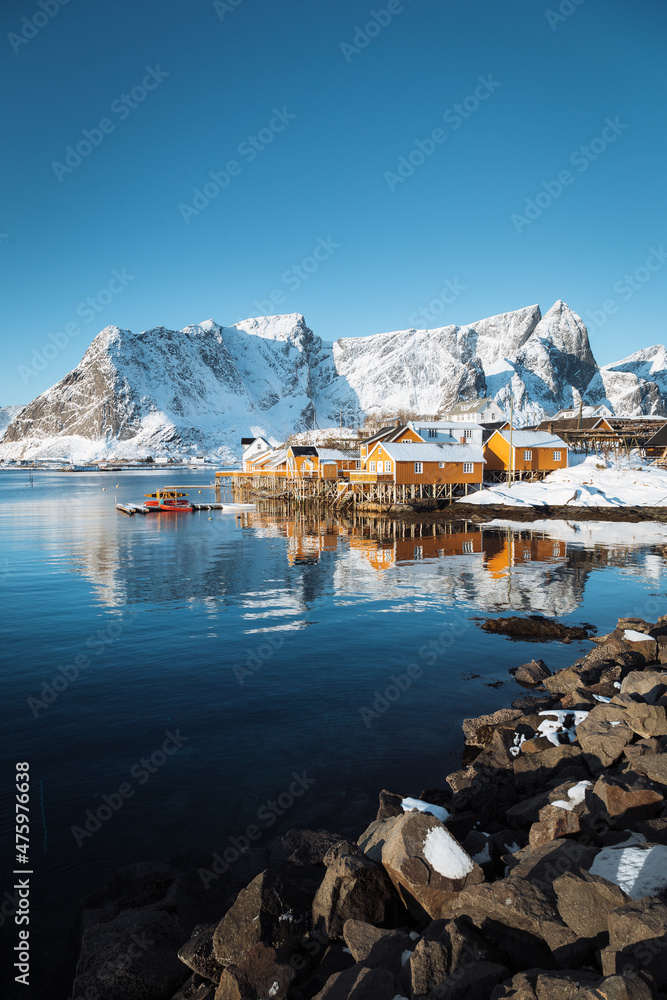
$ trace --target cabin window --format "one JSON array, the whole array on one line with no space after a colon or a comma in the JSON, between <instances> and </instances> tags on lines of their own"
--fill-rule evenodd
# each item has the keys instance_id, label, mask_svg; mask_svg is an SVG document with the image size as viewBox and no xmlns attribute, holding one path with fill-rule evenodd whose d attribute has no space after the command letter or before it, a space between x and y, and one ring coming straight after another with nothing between
<instances>
[{"instance_id":1,"label":"cabin window","mask_svg":"<svg viewBox=\"0 0 667 1000\"><path fill-rule=\"evenodd\" d=\"M473 540L469 539L463 541L462 551L469 554L474 552Z\"/></svg>"},{"instance_id":2,"label":"cabin window","mask_svg":"<svg viewBox=\"0 0 667 1000\"><path fill-rule=\"evenodd\" d=\"M474 474L474 463L465 462L463 465L463 474Z\"/></svg>"},{"instance_id":3,"label":"cabin window","mask_svg":"<svg viewBox=\"0 0 667 1000\"><path fill-rule=\"evenodd\" d=\"M387 474L391 473L391 462L386 460L384 464L385 468L385 474Z\"/></svg>"},{"instance_id":4,"label":"cabin window","mask_svg":"<svg viewBox=\"0 0 667 1000\"><path fill-rule=\"evenodd\" d=\"M376 462L372 460L369 464L369 470L372 474L376 472Z\"/></svg>"},{"instance_id":5,"label":"cabin window","mask_svg":"<svg viewBox=\"0 0 667 1000\"><path fill-rule=\"evenodd\" d=\"M422 474L423 472L423 463L421 462L415 462L414 465L414 470L415 474Z\"/></svg>"},{"instance_id":6,"label":"cabin window","mask_svg":"<svg viewBox=\"0 0 667 1000\"><path fill-rule=\"evenodd\" d=\"M561 461L561 451L558 450L553 452L553 462L557 462Z\"/></svg>"},{"instance_id":7,"label":"cabin window","mask_svg":"<svg viewBox=\"0 0 667 1000\"><path fill-rule=\"evenodd\" d=\"M532 450L524 450L523 455L523 460L526 461L531 461L532 459Z\"/></svg>"},{"instance_id":8,"label":"cabin window","mask_svg":"<svg viewBox=\"0 0 667 1000\"><path fill-rule=\"evenodd\" d=\"M357 470L360 469L361 464L360 460L356 460L355 463L355 467Z\"/></svg>"},{"instance_id":9,"label":"cabin window","mask_svg":"<svg viewBox=\"0 0 667 1000\"><path fill-rule=\"evenodd\" d=\"M445 468L445 462L439 462L439 468L441 469Z\"/></svg>"},{"instance_id":10,"label":"cabin window","mask_svg":"<svg viewBox=\"0 0 667 1000\"><path fill-rule=\"evenodd\" d=\"M464 435L466 439L471 439L473 434L473 433L472 429L467 429L464 431Z\"/></svg>"},{"instance_id":11,"label":"cabin window","mask_svg":"<svg viewBox=\"0 0 667 1000\"><path fill-rule=\"evenodd\" d=\"M437 429L429 428L428 433L429 438L437 438Z\"/></svg>"}]
</instances>

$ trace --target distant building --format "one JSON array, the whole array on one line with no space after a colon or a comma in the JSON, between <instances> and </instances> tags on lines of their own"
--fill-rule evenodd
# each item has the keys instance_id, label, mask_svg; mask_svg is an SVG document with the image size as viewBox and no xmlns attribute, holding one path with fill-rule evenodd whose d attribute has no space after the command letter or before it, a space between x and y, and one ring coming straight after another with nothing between
<instances>
[{"instance_id":1,"label":"distant building","mask_svg":"<svg viewBox=\"0 0 667 1000\"><path fill-rule=\"evenodd\" d=\"M449 412L448 417L450 421L474 422L479 424L507 420L507 415L491 396L476 400L457 403Z\"/></svg>"},{"instance_id":2,"label":"distant building","mask_svg":"<svg viewBox=\"0 0 667 1000\"><path fill-rule=\"evenodd\" d=\"M250 466L261 456L273 452L273 448L265 437L260 436L253 438L247 437L241 438L241 445L243 449L242 456L242 466L244 472L250 471Z\"/></svg>"},{"instance_id":3,"label":"distant building","mask_svg":"<svg viewBox=\"0 0 667 1000\"><path fill-rule=\"evenodd\" d=\"M553 421L581 416L582 418L609 417L613 416L613 411L604 404L599 404L594 406L590 405L589 406L566 408L560 410L549 419Z\"/></svg>"}]
</instances>

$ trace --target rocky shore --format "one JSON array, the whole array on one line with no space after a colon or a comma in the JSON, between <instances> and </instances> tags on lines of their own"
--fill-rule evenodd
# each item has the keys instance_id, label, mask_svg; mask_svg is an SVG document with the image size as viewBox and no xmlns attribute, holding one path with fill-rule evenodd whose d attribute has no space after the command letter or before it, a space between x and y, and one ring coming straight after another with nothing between
<instances>
[{"instance_id":1,"label":"rocky shore","mask_svg":"<svg viewBox=\"0 0 667 1000\"><path fill-rule=\"evenodd\" d=\"M508 708L463 722L465 745L461 768L448 776L442 788L421 790L417 798L382 790L376 819L364 831L290 830L264 849L240 843L237 860L183 875L162 864L124 869L104 891L85 902L73 1000L493 1000L666 1000L667 989L667 614L654 623L622 618L613 633L593 639L594 648L569 667L552 674L542 660L519 665L514 676L528 691Z\"/></svg>"}]
</instances>

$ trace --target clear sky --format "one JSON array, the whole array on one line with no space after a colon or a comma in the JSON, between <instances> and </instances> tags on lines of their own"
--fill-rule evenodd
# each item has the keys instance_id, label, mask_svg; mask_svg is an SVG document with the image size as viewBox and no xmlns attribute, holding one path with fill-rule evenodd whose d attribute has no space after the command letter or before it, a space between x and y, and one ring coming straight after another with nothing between
<instances>
[{"instance_id":1,"label":"clear sky","mask_svg":"<svg viewBox=\"0 0 667 1000\"><path fill-rule=\"evenodd\" d=\"M665 217L667 5L660 0L329 0L5 0L0 14L4 144L0 241L2 284L0 404L25 403L69 372L99 330L111 324L136 330L162 325L175 329L211 317L223 325L259 314L302 312L315 332L327 340L405 328L461 324L538 302L545 311L560 297L585 318L599 363L614 361L640 347L664 342L667 230Z\"/></svg>"}]
</instances>

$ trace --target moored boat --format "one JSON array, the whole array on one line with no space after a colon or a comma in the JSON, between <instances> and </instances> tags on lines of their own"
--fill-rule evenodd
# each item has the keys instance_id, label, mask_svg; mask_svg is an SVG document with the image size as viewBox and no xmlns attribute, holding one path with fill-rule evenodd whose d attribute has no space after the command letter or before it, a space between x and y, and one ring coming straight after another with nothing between
<instances>
[{"instance_id":1,"label":"moored boat","mask_svg":"<svg viewBox=\"0 0 667 1000\"><path fill-rule=\"evenodd\" d=\"M145 494L146 499L144 506L151 511L169 513L176 513L188 511L192 511L195 509L189 501L185 499L188 494L172 490L163 489L151 494Z\"/></svg>"}]
</instances>

